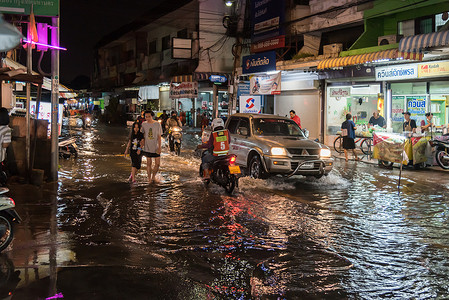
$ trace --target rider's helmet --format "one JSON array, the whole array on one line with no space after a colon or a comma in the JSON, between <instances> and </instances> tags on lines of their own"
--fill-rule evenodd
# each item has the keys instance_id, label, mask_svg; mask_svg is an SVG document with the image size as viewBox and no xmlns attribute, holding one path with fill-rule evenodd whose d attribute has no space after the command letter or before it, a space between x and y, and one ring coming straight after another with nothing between
<instances>
[{"instance_id":1,"label":"rider's helmet","mask_svg":"<svg viewBox=\"0 0 449 300\"><path fill-rule=\"evenodd\" d=\"M225 128L224 127L224 123L223 119L219 118L215 118L212 122L212 125L211 126L213 131L220 129L219 128L219 127L223 127L221 129Z\"/></svg>"}]
</instances>

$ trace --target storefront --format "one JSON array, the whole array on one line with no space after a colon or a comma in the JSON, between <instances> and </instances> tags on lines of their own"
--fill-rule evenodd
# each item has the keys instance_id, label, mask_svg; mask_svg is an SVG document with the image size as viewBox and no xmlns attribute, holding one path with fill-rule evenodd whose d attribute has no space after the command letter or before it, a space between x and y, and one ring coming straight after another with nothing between
<instances>
[{"instance_id":1,"label":"storefront","mask_svg":"<svg viewBox=\"0 0 449 300\"><path fill-rule=\"evenodd\" d=\"M381 67L376 67L376 81L382 81L391 93L386 93L386 99L387 103L391 103L391 124L393 132L401 132L404 119L402 113L408 110L411 114L411 118L415 120L418 126L425 120L425 114L430 111L433 115L433 123L438 127L447 126L449 119L448 105L449 103L449 82L446 80L449 75L449 61L433 61L420 63Z\"/></svg>"}]
</instances>

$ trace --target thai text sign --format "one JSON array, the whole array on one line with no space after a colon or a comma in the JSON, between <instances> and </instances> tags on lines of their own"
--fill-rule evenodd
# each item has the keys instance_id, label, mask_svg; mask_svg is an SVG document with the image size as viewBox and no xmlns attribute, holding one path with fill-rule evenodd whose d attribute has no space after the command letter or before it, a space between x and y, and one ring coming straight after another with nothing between
<instances>
[{"instance_id":1,"label":"thai text sign","mask_svg":"<svg viewBox=\"0 0 449 300\"><path fill-rule=\"evenodd\" d=\"M448 60L443 62L428 63L418 64L418 77L422 78L423 77L444 76L448 76L449 74L449 64Z\"/></svg>"},{"instance_id":2,"label":"thai text sign","mask_svg":"<svg viewBox=\"0 0 449 300\"><path fill-rule=\"evenodd\" d=\"M250 95L273 95L281 93L281 71L276 74L263 76L255 76L251 77L250 82Z\"/></svg>"},{"instance_id":3,"label":"thai text sign","mask_svg":"<svg viewBox=\"0 0 449 300\"><path fill-rule=\"evenodd\" d=\"M245 74L264 72L276 70L276 54L273 50L268 52L264 52L259 54L244 56L242 62L243 63L242 68L242 73Z\"/></svg>"},{"instance_id":4,"label":"thai text sign","mask_svg":"<svg viewBox=\"0 0 449 300\"><path fill-rule=\"evenodd\" d=\"M349 88L330 88L330 97L347 97L351 95L351 88L347 87Z\"/></svg>"},{"instance_id":5,"label":"thai text sign","mask_svg":"<svg viewBox=\"0 0 449 300\"><path fill-rule=\"evenodd\" d=\"M59 16L59 0L0 0L0 12L8 14L14 14L31 15L31 7L33 4L33 11L36 16Z\"/></svg>"},{"instance_id":6,"label":"thai text sign","mask_svg":"<svg viewBox=\"0 0 449 300\"><path fill-rule=\"evenodd\" d=\"M277 37L257 42L253 43L251 46L251 52L255 52L253 53L267 51L279 48L284 48L285 46L285 35L283 35Z\"/></svg>"},{"instance_id":7,"label":"thai text sign","mask_svg":"<svg viewBox=\"0 0 449 300\"><path fill-rule=\"evenodd\" d=\"M376 76L376 81L388 81L395 80L412 79L418 77L418 69L416 64L414 65L403 65L395 66L381 67L375 68Z\"/></svg>"},{"instance_id":8,"label":"thai text sign","mask_svg":"<svg viewBox=\"0 0 449 300\"><path fill-rule=\"evenodd\" d=\"M176 83L171 83L170 86L170 98L197 98L198 96L198 82L183 82L178 84Z\"/></svg>"},{"instance_id":9,"label":"thai text sign","mask_svg":"<svg viewBox=\"0 0 449 300\"><path fill-rule=\"evenodd\" d=\"M283 25L285 21L285 1L273 0L251 0L252 26L253 29L251 38L253 42L263 40L274 37L283 35L285 34L285 30Z\"/></svg>"},{"instance_id":10,"label":"thai text sign","mask_svg":"<svg viewBox=\"0 0 449 300\"><path fill-rule=\"evenodd\" d=\"M240 96L239 100L240 100L239 106L240 108L240 112L243 113L260 113L261 111L261 96Z\"/></svg>"},{"instance_id":11,"label":"thai text sign","mask_svg":"<svg viewBox=\"0 0 449 300\"><path fill-rule=\"evenodd\" d=\"M408 96L406 97L407 103L407 111L411 113L411 118L415 119L416 123L420 124L421 121L425 119L426 107L426 96Z\"/></svg>"}]
</instances>

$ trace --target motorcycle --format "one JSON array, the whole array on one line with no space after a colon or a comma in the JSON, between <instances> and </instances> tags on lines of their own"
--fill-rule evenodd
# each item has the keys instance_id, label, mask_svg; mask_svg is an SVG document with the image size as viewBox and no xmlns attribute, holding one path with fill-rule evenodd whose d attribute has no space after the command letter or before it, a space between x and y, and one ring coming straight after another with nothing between
<instances>
[{"instance_id":1,"label":"motorcycle","mask_svg":"<svg viewBox=\"0 0 449 300\"><path fill-rule=\"evenodd\" d=\"M86 129L91 128L92 120L90 116L83 116L82 121L83 119L83 129Z\"/></svg>"},{"instance_id":2,"label":"motorcycle","mask_svg":"<svg viewBox=\"0 0 449 300\"><path fill-rule=\"evenodd\" d=\"M67 159L70 158L73 154L74 158L77 158L78 152L78 148L76 144L76 138L74 137L70 137L72 138L61 139L58 144L59 150L59 157Z\"/></svg>"},{"instance_id":3,"label":"motorcycle","mask_svg":"<svg viewBox=\"0 0 449 300\"><path fill-rule=\"evenodd\" d=\"M437 163L441 168L445 169L449 169L449 141L448 141L431 140L430 142L431 146L435 147L435 159Z\"/></svg>"},{"instance_id":4,"label":"motorcycle","mask_svg":"<svg viewBox=\"0 0 449 300\"><path fill-rule=\"evenodd\" d=\"M9 189L3 186L0 190L0 251L2 251L8 247L11 242L13 238L14 232L14 225L20 223L21 219L15 210L15 203L13 199L3 195L9 191Z\"/></svg>"},{"instance_id":5,"label":"motorcycle","mask_svg":"<svg viewBox=\"0 0 449 300\"><path fill-rule=\"evenodd\" d=\"M238 179L237 175L241 173L240 167L235 165L236 157L234 154L230 155L218 156L214 161L210 163L210 168L212 172L209 179L204 179L203 164L200 165L199 174L203 179L206 186L211 182L212 182L224 188L227 193L231 194L238 183ZM204 151L202 155L206 155L207 151Z\"/></svg>"},{"instance_id":6,"label":"motorcycle","mask_svg":"<svg viewBox=\"0 0 449 300\"><path fill-rule=\"evenodd\" d=\"M170 151L174 151L176 155L180 155L181 146L182 136L182 128L178 126L173 126L175 127L171 127L169 131L169 139Z\"/></svg>"}]
</instances>

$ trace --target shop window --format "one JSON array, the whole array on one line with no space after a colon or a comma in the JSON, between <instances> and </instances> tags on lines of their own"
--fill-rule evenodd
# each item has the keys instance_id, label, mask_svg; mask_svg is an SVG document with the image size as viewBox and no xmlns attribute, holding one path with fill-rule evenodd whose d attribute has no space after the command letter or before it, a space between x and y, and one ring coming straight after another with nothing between
<instances>
[{"instance_id":1,"label":"shop window","mask_svg":"<svg viewBox=\"0 0 449 300\"><path fill-rule=\"evenodd\" d=\"M398 22L398 34L401 35L406 36L410 36L415 35L415 21L413 20L408 20L404 21Z\"/></svg>"},{"instance_id":2,"label":"shop window","mask_svg":"<svg viewBox=\"0 0 449 300\"><path fill-rule=\"evenodd\" d=\"M149 54L152 54L157 53L157 40L153 40L155 41L151 41L149 44Z\"/></svg>"},{"instance_id":3,"label":"shop window","mask_svg":"<svg viewBox=\"0 0 449 300\"><path fill-rule=\"evenodd\" d=\"M187 29L184 29L177 32L177 37L180 38L188 38L188 33Z\"/></svg>"},{"instance_id":4,"label":"shop window","mask_svg":"<svg viewBox=\"0 0 449 300\"><path fill-rule=\"evenodd\" d=\"M444 94L449 95L449 82L445 81L437 81L435 82L430 82L429 89L430 93L433 94Z\"/></svg>"},{"instance_id":5,"label":"shop window","mask_svg":"<svg viewBox=\"0 0 449 300\"><path fill-rule=\"evenodd\" d=\"M435 27L434 24L433 26L434 21L432 17L426 17L428 18L418 19L415 24L415 28L416 34L421 34L432 33Z\"/></svg>"},{"instance_id":6,"label":"shop window","mask_svg":"<svg viewBox=\"0 0 449 300\"><path fill-rule=\"evenodd\" d=\"M443 12L445 13L437 14L435 17L435 32L436 32L442 28L447 22L449 18L449 13L447 12Z\"/></svg>"},{"instance_id":7,"label":"shop window","mask_svg":"<svg viewBox=\"0 0 449 300\"><path fill-rule=\"evenodd\" d=\"M162 51L169 49L170 49L170 35L163 37L162 40Z\"/></svg>"}]
</instances>

